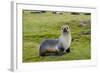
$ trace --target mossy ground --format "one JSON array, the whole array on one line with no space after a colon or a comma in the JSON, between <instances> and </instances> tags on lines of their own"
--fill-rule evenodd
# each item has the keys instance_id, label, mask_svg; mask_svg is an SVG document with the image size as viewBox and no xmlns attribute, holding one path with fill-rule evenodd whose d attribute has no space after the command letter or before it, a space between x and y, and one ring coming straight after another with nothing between
<instances>
[{"instance_id":1,"label":"mossy ground","mask_svg":"<svg viewBox=\"0 0 100 73\"><path fill-rule=\"evenodd\" d=\"M80 26L80 22L78 21L83 20L83 21L87 20L91 20L91 15L84 15L84 13L80 13L80 15L71 15L70 12L66 12L65 14L65 11L62 15L58 14L53 14L52 12L38 13L31 13L31 11L23 10L23 17L22 15L23 19L23 58L22 56L23 62L31 62L48 61L60 61L67 60L65 61L70 60L82 60L91 59L91 34L80 34L84 32L91 32L91 26L92 25L88 24L85 26ZM72 38L74 39L72 43L71 44L71 53L66 54L62 56L50 56L40 57L39 54L39 47L41 42L45 39L51 38L56 39L54 38L59 38L59 37L61 33L61 26L65 24L68 24L71 30Z\"/></svg>"}]
</instances>

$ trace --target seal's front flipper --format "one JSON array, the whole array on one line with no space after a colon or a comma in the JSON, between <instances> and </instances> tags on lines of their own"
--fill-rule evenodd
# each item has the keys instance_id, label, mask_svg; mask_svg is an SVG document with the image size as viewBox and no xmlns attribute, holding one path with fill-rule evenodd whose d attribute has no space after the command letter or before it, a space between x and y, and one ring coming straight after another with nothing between
<instances>
[{"instance_id":1,"label":"seal's front flipper","mask_svg":"<svg viewBox=\"0 0 100 73\"><path fill-rule=\"evenodd\" d=\"M70 51L70 47L65 51L68 53L72 52Z\"/></svg>"}]
</instances>

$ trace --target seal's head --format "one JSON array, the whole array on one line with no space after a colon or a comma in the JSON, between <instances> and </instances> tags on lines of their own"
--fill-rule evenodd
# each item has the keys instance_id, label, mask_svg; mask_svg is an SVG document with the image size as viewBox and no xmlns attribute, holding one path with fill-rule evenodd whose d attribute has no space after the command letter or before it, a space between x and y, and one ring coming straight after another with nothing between
<instances>
[{"instance_id":1,"label":"seal's head","mask_svg":"<svg viewBox=\"0 0 100 73\"><path fill-rule=\"evenodd\" d=\"M67 34L66 33L68 34L70 31L70 29L68 25L65 25L61 27L61 30L63 34Z\"/></svg>"}]
</instances>

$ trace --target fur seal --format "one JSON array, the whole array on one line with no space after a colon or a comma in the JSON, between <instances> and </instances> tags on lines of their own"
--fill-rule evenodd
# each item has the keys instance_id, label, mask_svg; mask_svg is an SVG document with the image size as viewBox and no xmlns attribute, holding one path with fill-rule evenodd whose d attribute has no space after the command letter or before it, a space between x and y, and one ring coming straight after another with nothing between
<instances>
[{"instance_id":1,"label":"fur seal","mask_svg":"<svg viewBox=\"0 0 100 73\"><path fill-rule=\"evenodd\" d=\"M45 56L49 53L50 55L52 53L58 55L62 53L70 52L71 38L71 33L70 29L68 25L65 25L61 27L61 36L57 39L48 39L43 41L40 46L39 51L40 56Z\"/></svg>"}]
</instances>

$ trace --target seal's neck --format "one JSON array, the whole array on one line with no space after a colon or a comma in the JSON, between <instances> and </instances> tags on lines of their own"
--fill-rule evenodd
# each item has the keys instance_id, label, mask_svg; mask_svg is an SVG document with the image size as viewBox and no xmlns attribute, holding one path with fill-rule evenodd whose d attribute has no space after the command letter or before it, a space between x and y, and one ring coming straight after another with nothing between
<instances>
[{"instance_id":1,"label":"seal's neck","mask_svg":"<svg viewBox=\"0 0 100 73\"><path fill-rule=\"evenodd\" d=\"M70 35L69 31L68 33L62 33L62 36L69 36Z\"/></svg>"}]
</instances>

